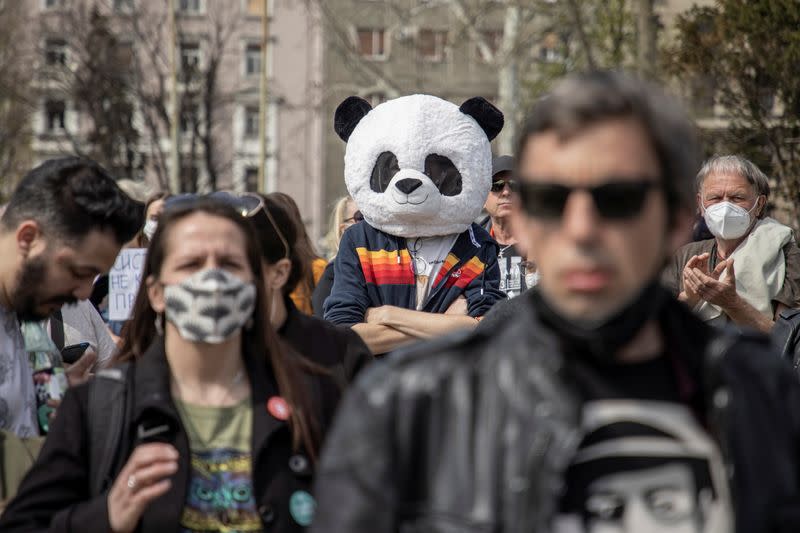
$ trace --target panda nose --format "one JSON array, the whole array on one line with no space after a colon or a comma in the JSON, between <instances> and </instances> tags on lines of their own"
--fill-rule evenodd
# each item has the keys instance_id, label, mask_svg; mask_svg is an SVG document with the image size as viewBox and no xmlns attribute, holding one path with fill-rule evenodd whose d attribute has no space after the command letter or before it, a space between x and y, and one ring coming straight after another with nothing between
<instances>
[{"instance_id":1,"label":"panda nose","mask_svg":"<svg viewBox=\"0 0 800 533\"><path fill-rule=\"evenodd\" d=\"M405 178L400 180L396 183L396 187L401 191L406 194L410 194L422 185L422 181L418 179L412 178Z\"/></svg>"}]
</instances>

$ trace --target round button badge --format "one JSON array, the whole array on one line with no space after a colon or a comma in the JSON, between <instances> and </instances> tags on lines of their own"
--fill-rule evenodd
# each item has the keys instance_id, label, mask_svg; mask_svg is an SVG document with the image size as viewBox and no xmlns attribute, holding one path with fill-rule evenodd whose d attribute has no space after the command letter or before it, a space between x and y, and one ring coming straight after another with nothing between
<instances>
[{"instance_id":1,"label":"round button badge","mask_svg":"<svg viewBox=\"0 0 800 533\"><path fill-rule=\"evenodd\" d=\"M309 461L303 456L298 454L290 457L289 462L289 466L291 470L294 474L301 475L307 474L309 470Z\"/></svg>"},{"instance_id":2,"label":"round button badge","mask_svg":"<svg viewBox=\"0 0 800 533\"><path fill-rule=\"evenodd\" d=\"M284 421L288 420L290 416L290 408L287 402L282 397L274 396L267 401L267 410L276 419Z\"/></svg>"},{"instance_id":3,"label":"round button badge","mask_svg":"<svg viewBox=\"0 0 800 533\"><path fill-rule=\"evenodd\" d=\"M305 527L311 525L316 507L316 503L313 497L307 491L296 491L290 496L289 506L290 514L294 521L298 524Z\"/></svg>"}]
</instances>

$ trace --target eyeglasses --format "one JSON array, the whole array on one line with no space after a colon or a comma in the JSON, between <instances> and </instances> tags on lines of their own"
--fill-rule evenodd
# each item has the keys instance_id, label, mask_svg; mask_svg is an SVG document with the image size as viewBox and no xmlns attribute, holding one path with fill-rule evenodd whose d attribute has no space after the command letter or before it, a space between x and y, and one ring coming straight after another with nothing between
<instances>
[{"instance_id":1,"label":"eyeglasses","mask_svg":"<svg viewBox=\"0 0 800 533\"><path fill-rule=\"evenodd\" d=\"M517 193L519 190L519 181L512 179L503 179L492 182L491 188L491 192L496 193L501 193L507 184L512 193Z\"/></svg>"},{"instance_id":2,"label":"eyeglasses","mask_svg":"<svg viewBox=\"0 0 800 533\"><path fill-rule=\"evenodd\" d=\"M644 178L636 181L611 181L595 187L571 187L555 183L550 183L523 181L519 183L520 200L523 208L529 216L544 219L557 219L561 217L568 199L571 194L576 191L586 191L591 195L596 208L602 217L611 220L619 220L633 218L640 213L644 205L648 192L653 188L661 187L659 183L651 179Z\"/></svg>"},{"instance_id":3,"label":"eyeglasses","mask_svg":"<svg viewBox=\"0 0 800 533\"><path fill-rule=\"evenodd\" d=\"M364 220L364 217L360 210L356 210L358 211L355 211L352 217L343 220L343 223L356 223Z\"/></svg>"},{"instance_id":4,"label":"eyeglasses","mask_svg":"<svg viewBox=\"0 0 800 533\"><path fill-rule=\"evenodd\" d=\"M207 198L231 206L245 218L251 218L263 211L282 244L284 248L284 258L288 259L290 256L290 250L288 242L269 211L266 207L263 199L260 195L252 193L240 193L229 191L218 191L204 195L200 195L187 193L172 196L165 201L164 208L165 210L194 203L201 199Z\"/></svg>"}]
</instances>

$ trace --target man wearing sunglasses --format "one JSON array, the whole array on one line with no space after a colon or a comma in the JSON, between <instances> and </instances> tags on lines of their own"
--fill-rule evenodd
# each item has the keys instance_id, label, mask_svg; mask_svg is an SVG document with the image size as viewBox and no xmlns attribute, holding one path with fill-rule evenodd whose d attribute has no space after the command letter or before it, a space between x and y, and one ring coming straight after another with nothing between
<instances>
[{"instance_id":1,"label":"man wearing sunglasses","mask_svg":"<svg viewBox=\"0 0 800 533\"><path fill-rule=\"evenodd\" d=\"M510 298L518 295L526 289L525 277L526 273L524 266L526 258L520 253L517 240L512 230L512 216L517 206L514 200L519 188L518 184L512 175L514 167L514 159L511 155L493 157L492 166L492 185L484 206L487 216L480 224L499 245L498 264L500 271L500 289Z\"/></svg>"},{"instance_id":2,"label":"man wearing sunglasses","mask_svg":"<svg viewBox=\"0 0 800 533\"><path fill-rule=\"evenodd\" d=\"M681 424L656 436L639 432L629 424L603 425L609 432L622 431L627 437L624 456L635 459L682 449L672 435L699 431L709 443L707 454L719 458L721 480L729 485L697 499L698 509L706 509L710 500L719 511L713 526L698 520L686 527L664 521L662 531L763 533L800 530L800 416L800 384L761 336L743 336L709 327L658 284L659 273L675 249L688 238L694 211L693 177L701 161L693 127L678 104L655 87L617 73L595 72L567 78L534 107L521 135L517 153L521 228L541 275L537 288L522 297L527 303L496 332L477 331L411 349L369 369L348 395L328 436L317 477L319 502L315 523L325 532L454 531L587 532L606 519L604 531L652 531L640 528L613 529L612 523L619 518L607 499L588 498L567 510L576 518L565 525L554 520L567 511L566 493L592 493L599 489L575 473L580 451L600 449L592 439L598 411L623 421L624 413L641 412L659 428L664 420L660 413L673 412ZM623 467L610 462L607 477L615 480ZM672 504L659 494L649 493L666 512ZM647 466L639 463L637 476L652 482Z\"/></svg>"}]
</instances>

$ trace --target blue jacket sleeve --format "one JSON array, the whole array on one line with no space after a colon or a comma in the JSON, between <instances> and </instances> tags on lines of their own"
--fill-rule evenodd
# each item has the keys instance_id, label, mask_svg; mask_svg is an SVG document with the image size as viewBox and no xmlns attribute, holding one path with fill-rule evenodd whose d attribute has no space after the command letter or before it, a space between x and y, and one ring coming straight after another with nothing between
<instances>
[{"instance_id":1,"label":"blue jacket sleeve","mask_svg":"<svg viewBox=\"0 0 800 533\"><path fill-rule=\"evenodd\" d=\"M492 245L484 245L479 254L479 258L485 265L484 272L471 281L464 293L467 300L469 317L482 317L490 310L495 303L506 299L506 295L499 289L500 283L500 272L497 257L496 247Z\"/></svg>"},{"instance_id":2,"label":"blue jacket sleeve","mask_svg":"<svg viewBox=\"0 0 800 533\"><path fill-rule=\"evenodd\" d=\"M364 321L364 317L369 304L365 279L356 250L353 234L357 228L354 226L345 231L340 244L339 250L334 262L334 280L330 295L324 302L324 319L339 325L350 326Z\"/></svg>"}]
</instances>

